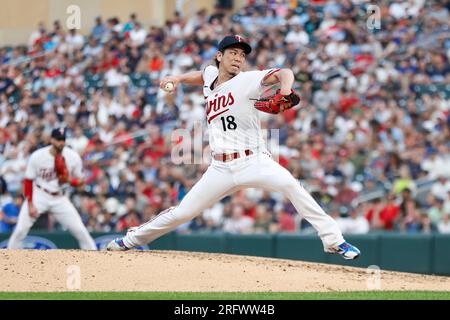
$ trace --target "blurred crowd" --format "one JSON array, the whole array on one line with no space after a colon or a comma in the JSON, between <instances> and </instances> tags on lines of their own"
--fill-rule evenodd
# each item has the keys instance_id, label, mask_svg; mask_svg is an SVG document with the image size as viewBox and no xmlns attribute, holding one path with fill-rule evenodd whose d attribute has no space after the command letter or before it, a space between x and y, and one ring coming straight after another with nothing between
<instances>
[{"instance_id":1,"label":"blurred crowd","mask_svg":"<svg viewBox=\"0 0 450 320\"><path fill-rule=\"evenodd\" d=\"M302 93L301 105L276 117L261 113L263 128L279 129L277 140L269 143L280 163L291 171L329 214L336 218L345 234L377 231L430 232L450 233L450 71L449 2L417 0L401 1L377 1L375 12L360 0L326 1L248 1L246 6L235 12L217 5L213 11L200 10L190 18L177 11L162 27L146 26L137 14L131 14L128 20L98 17L89 35L80 35L77 30L66 30L58 20L51 27L41 23L23 46L0 48L0 232L9 232L13 227L22 202L22 182L27 160L31 152L49 143L51 129L62 125L68 128L67 144L82 155L87 183L81 190L67 189L89 230L101 232L122 231L146 221L162 210L178 203L205 171L208 164L175 164L171 158L173 147L184 142L172 136L173 129L183 128L195 138L199 124L206 129L201 89L182 86L173 95L159 90L160 77L201 69L212 63L218 42L225 35L238 34L248 39L254 49L247 59L247 69L291 68L295 75L295 89ZM198 218L179 227L177 231L186 233L210 230L240 233L267 232L315 232L283 195L248 188L224 199L207 210ZM58 229L51 216L46 216L39 227ZM208 154L207 138L203 137L204 153ZM379 28L372 20L381 17Z\"/></svg>"}]
</instances>

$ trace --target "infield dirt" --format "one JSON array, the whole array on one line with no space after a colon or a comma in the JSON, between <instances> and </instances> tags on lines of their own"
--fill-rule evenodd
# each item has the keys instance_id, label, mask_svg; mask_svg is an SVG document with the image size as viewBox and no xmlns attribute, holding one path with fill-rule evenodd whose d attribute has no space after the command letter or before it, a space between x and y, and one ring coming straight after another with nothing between
<instances>
[{"instance_id":1,"label":"infield dirt","mask_svg":"<svg viewBox=\"0 0 450 320\"><path fill-rule=\"evenodd\" d=\"M378 276L368 273L366 269L279 259L218 254L171 251L152 251L102 252L71 250L0 250L0 291L20 292L27 291L39 292L60 291L164 291L215 292L300 292L363 291L376 289ZM394 272L381 270L379 290L400 291L406 290L441 291L450 291L450 277L444 277ZM77 269L80 276L77 282Z\"/></svg>"}]
</instances>

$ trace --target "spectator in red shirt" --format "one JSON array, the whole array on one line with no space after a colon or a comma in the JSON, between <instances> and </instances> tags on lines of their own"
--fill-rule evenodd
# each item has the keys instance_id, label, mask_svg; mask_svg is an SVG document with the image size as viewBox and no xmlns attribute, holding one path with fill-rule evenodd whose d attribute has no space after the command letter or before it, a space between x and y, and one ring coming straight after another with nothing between
<instances>
[{"instance_id":1,"label":"spectator in red shirt","mask_svg":"<svg viewBox=\"0 0 450 320\"><path fill-rule=\"evenodd\" d=\"M162 56L159 52L156 52L150 61L149 68L151 72L161 72L164 66L164 60Z\"/></svg>"},{"instance_id":2,"label":"spectator in red shirt","mask_svg":"<svg viewBox=\"0 0 450 320\"><path fill-rule=\"evenodd\" d=\"M127 130L126 125L124 122L119 122L117 126L116 133L114 137L114 144L115 144L119 143L124 145L128 148L132 148L134 144L134 140Z\"/></svg>"},{"instance_id":3,"label":"spectator in red shirt","mask_svg":"<svg viewBox=\"0 0 450 320\"><path fill-rule=\"evenodd\" d=\"M377 199L373 206L370 208L366 214L366 218L370 222L372 229L394 230L396 220L398 219L400 212L400 208L396 201L395 195L392 193L388 195L387 200L381 201Z\"/></svg>"},{"instance_id":4,"label":"spectator in red shirt","mask_svg":"<svg viewBox=\"0 0 450 320\"><path fill-rule=\"evenodd\" d=\"M283 209L279 211L278 216L278 231L281 232L295 232L297 231L297 227L296 222L294 216L290 213Z\"/></svg>"},{"instance_id":5,"label":"spectator in red shirt","mask_svg":"<svg viewBox=\"0 0 450 320\"><path fill-rule=\"evenodd\" d=\"M119 232L125 231L130 228L133 227L139 226L141 224L141 220L137 211L133 210L130 210L125 216L121 218L117 224L116 229Z\"/></svg>"}]
</instances>

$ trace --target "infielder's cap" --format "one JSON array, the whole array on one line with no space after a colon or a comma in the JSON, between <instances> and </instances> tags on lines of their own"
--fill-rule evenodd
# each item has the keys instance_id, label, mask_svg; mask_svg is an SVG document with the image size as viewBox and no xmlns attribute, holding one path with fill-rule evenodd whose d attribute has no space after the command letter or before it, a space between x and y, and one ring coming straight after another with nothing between
<instances>
[{"instance_id":1,"label":"infielder's cap","mask_svg":"<svg viewBox=\"0 0 450 320\"><path fill-rule=\"evenodd\" d=\"M56 128L52 130L51 137L57 140L65 140L66 138L66 129L62 127L58 128Z\"/></svg>"},{"instance_id":2,"label":"infielder's cap","mask_svg":"<svg viewBox=\"0 0 450 320\"><path fill-rule=\"evenodd\" d=\"M249 54L252 50L251 46L246 42L244 38L238 35L231 35L223 38L221 42L219 43L218 48L219 51L222 51L229 47L233 45L239 45L243 47L245 54Z\"/></svg>"}]
</instances>

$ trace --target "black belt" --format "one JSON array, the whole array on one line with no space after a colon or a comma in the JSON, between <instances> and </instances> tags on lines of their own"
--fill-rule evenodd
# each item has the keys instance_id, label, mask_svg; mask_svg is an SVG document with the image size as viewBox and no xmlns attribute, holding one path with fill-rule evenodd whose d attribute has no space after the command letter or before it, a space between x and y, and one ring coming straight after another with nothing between
<instances>
[{"instance_id":1,"label":"black belt","mask_svg":"<svg viewBox=\"0 0 450 320\"><path fill-rule=\"evenodd\" d=\"M37 184L36 185L37 187L47 193L53 196L57 196L62 195L62 192L52 192L42 187Z\"/></svg>"},{"instance_id":2,"label":"black belt","mask_svg":"<svg viewBox=\"0 0 450 320\"><path fill-rule=\"evenodd\" d=\"M240 153L238 152L233 152L235 153L225 154L227 153L218 154L214 154L213 157L214 159L219 161L226 162L231 161L240 157ZM244 152L246 156L252 155L253 153L252 151L247 149Z\"/></svg>"}]
</instances>

